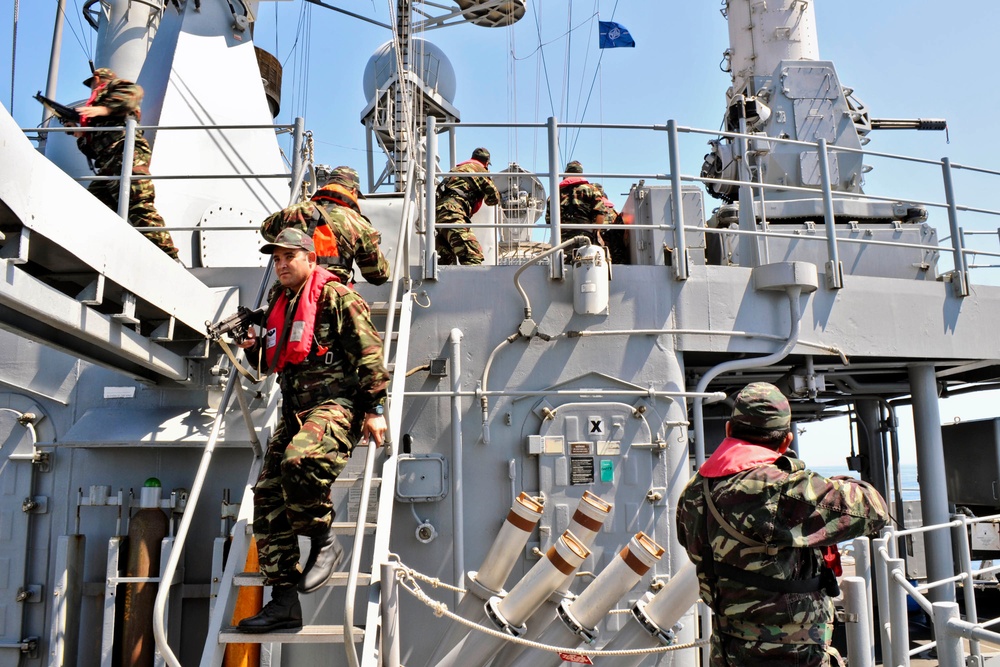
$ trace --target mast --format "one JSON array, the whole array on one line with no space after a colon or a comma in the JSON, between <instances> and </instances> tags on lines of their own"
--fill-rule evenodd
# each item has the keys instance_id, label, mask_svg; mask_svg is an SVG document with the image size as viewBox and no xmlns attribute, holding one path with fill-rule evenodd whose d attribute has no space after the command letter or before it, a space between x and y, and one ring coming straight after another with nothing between
<instances>
[{"instance_id":1,"label":"mast","mask_svg":"<svg viewBox=\"0 0 1000 667\"><path fill-rule=\"evenodd\" d=\"M409 160L409 135L410 129L408 119L414 111L408 107L413 98L409 73L411 69L410 55L412 43L412 0L398 0L397 7L396 27L398 83L395 89L394 100L393 131L396 141L394 171L396 192L405 191L407 167Z\"/></svg>"},{"instance_id":2,"label":"mast","mask_svg":"<svg viewBox=\"0 0 1000 667\"><path fill-rule=\"evenodd\" d=\"M58 72L61 54L61 46L63 30L65 19L65 0L57 0L57 6L50 57L45 96L51 99L55 99L57 95L57 84ZM52 114L48 106L42 105L43 109L42 121L43 125Z\"/></svg>"}]
</instances>

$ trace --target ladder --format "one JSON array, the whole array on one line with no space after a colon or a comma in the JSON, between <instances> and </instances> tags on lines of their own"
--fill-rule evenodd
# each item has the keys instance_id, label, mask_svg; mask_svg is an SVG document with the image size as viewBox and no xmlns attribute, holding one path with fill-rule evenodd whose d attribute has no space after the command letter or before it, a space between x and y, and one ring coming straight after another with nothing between
<instances>
[{"instance_id":1,"label":"ladder","mask_svg":"<svg viewBox=\"0 0 1000 667\"><path fill-rule=\"evenodd\" d=\"M335 483L331 492L336 507L352 491L360 494L356 521L333 523L337 534L354 535L348 571L335 573L326 585L344 588L344 623L336 625L305 625L300 629L257 634L242 633L231 625L237 590L244 586L261 586L264 578L259 574L242 572L250 542L253 506L252 489L262 465L263 452L257 447L232 533L229 556L218 587L218 597L213 600L208 632L201 662L201 667L219 667L224 659L226 645L232 643L256 643L278 645L268 655L273 661L280 653L280 645L288 643L341 643L345 644L346 664L352 667L375 667L380 664L379 629L382 611L380 566L387 561L395 496L396 467L405 389L405 377L394 373L390 384L388 418L389 430L380 463L377 449L371 446L355 448L355 461L363 450L366 458L359 474L356 465L349 465ZM373 324L383 332L383 350L385 362L390 371L406 368L413 300L408 276L410 219L417 207L407 200L401 221L399 240L393 266L393 278L387 301L371 303ZM378 494L376 521L369 521L369 499L374 491ZM239 378L230 378L236 385L235 392L247 416ZM359 602L364 615L359 624L354 621L355 609ZM271 390L269 414L273 413L278 392ZM366 547L370 548L371 558L363 563Z\"/></svg>"}]
</instances>

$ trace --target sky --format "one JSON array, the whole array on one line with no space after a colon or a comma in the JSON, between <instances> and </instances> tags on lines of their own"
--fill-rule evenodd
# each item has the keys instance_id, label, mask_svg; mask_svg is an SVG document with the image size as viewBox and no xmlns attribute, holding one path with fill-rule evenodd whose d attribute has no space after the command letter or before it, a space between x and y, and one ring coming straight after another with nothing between
<instances>
[{"instance_id":1,"label":"sky","mask_svg":"<svg viewBox=\"0 0 1000 667\"><path fill-rule=\"evenodd\" d=\"M423 36L448 53L458 82L454 103L465 122L544 123L549 115L566 122L659 124L675 118L681 126L718 129L730 76L718 67L729 40L719 0L529 0L524 18L509 29L462 25L428 32ZM877 118L947 118L949 144L943 132L873 132L868 149L931 159L948 156L957 163L996 169L998 100L994 29L1000 22L1000 4L993 0L960 0L948 4L935 0L814 0L820 56L834 62L841 79ZM285 67L281 123L302 115L315 137L318 163L356 165L365 183L365 134L359 119L366 102L361 75L371 54L391 36L388 30L299 0L262 1L254 34L257 45L276 54ZM30 95L44 89L57 0L0 0L0 102L24 128L38 124L42 110ZM663 174L669 172L666 135L573 129L560 137L562 159L581 159L587 172ZM492 150L494 168L514 161L529 170L547 170L545 136L543 130L463 130L458 133L459 159L464 159L478 145ZM58 98L63 101L82 99L88 94L81 84L93 55L94 33L78 16L83 0L66 0L68 16L63 45ZM933 167L902 170L876 160L865 182L867 191L943 202L940 171ZM808 426L801 452L810 463L842 463L848 434L847 420ZM996 395L957 398L942 402L942 420L994 417ZM955 177L958 199L976 207L995 208L992 188L983 177L963 173ZM597 19L618 21L631 32L637 47L599 51ZM681 135L683 173L697 175L706 148L704 135ZM390 3L379 0L343 0L331 4L388 23ZM968 213L960 221L966 229L992 231L1000 227L999 219ZM603 179L610 196L620 204L634 179ZM973 283L997 285L1000 271L984 267L973 272ZM976 237L975 247L1000 251L996 237ZM948 235L946 217L938 210L932 218L941 238ZM904 436L913 425L906 411L899 413ZM913 462L912 443L904 450L904 461ZM17 15L17 47L12 49L15 10ZM17 64L12 94L10 63ZM706 197L708 208L718 203Z\"/></svg>"}]
</instances>

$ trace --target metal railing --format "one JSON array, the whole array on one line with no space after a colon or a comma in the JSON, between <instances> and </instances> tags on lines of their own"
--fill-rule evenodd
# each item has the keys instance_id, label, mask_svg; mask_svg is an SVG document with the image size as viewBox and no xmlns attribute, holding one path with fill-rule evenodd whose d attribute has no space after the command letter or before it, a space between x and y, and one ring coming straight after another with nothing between
<instances>
[{"instance_id":1,"label":"metal railing","mask_svg":"<svg viewBox=\"0 0 1000 667\"><path fill-rule=\"evenodd\" d=\"M878 593L879 625L884 655L883 664L899 667L909 667L910 659L921 652L936 648L941 667L964 667L966 663L963 639L968 641L971 664L983 665L982 642L1000 646L1000 633L987 629L1000 623L1000 617L982 623L978 616L975 586L980 577L993 576L1000 571L1000 566L976 567L972 559L970 526L983 523L1000 524L1000 514L972 519L964 515L954 515L948 523L902 530L886 529L880 538L874 540L872 556ZM913 583L907 578L904 560L896 556L899 540L937 531L949 531L954 549L957 573L952 576L929 581L919 585ZM910 649L907 597L912 599L932 621L935 640ZM964 610L964 619L960 616L958 603L950 599L950 588L960 583ZM946 599L930 600L927 595Z\"/></svg>"}]
</instances>

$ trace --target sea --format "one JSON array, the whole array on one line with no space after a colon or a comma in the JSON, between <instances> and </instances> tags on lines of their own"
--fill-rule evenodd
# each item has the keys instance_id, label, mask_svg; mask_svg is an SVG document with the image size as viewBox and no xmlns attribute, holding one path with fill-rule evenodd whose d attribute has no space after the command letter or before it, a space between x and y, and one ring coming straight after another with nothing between
<instances>
[{"instance_id":1,"label":"sea","mask_svg":"<svg viewBox=\"0 0 1000 667\"><path fill-rule=\"evenodd\" d=\"M900 485L903 500L919 500L919 487L917 477L917 466L914 464L902 464L900 467ZM859 472L851 471L845 466L808 466L811 470L828 477L839 475L846 475L857 478L860 478ZM892 489L892 480L890 480L890 496L896 495Z\"/></svg>"}]
</instances>

